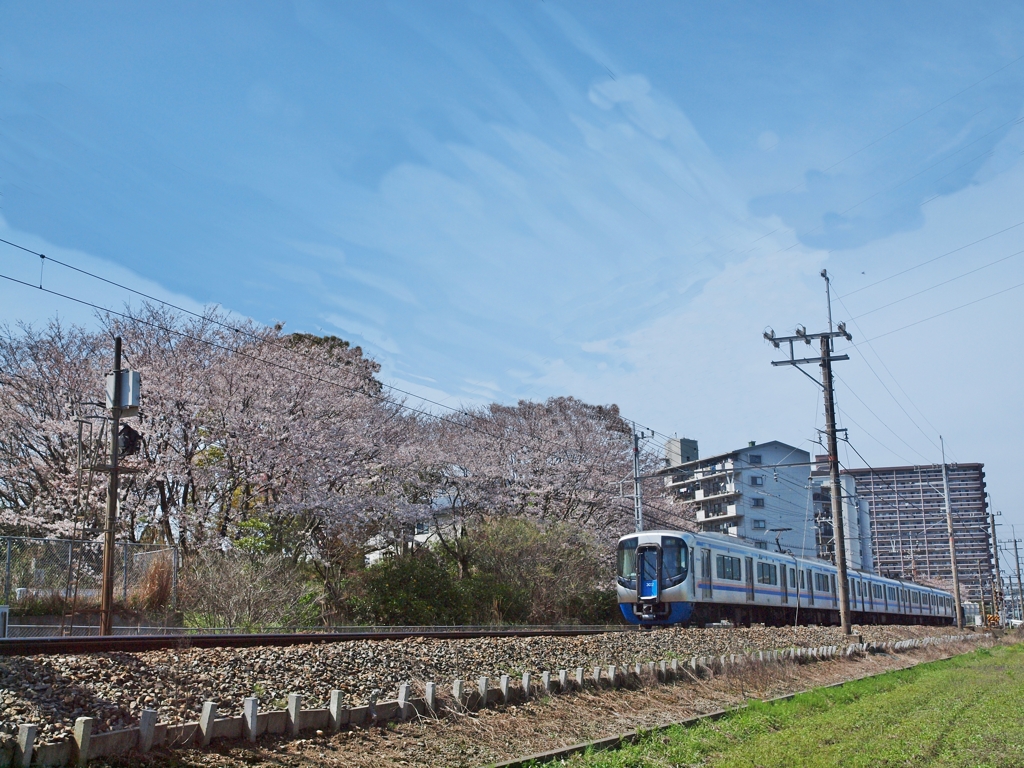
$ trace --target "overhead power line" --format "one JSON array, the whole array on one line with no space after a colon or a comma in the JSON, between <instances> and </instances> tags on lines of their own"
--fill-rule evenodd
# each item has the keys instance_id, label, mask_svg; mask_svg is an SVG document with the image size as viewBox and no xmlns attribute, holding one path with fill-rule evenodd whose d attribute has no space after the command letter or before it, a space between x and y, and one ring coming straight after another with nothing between
<instances>
[{"instance_id":1,"label":"overhead power line","mask_svg":"<svg viewBox=\"0 0 1024 768\"><path fill-rule=\"evenodd\" d=\"M236 333L247 336L262 343L267 343L266 338L240 327L194 311L144 292L90 271L81 268L0 237L1 242L40 258L41 262L48 261L96 280L121 289L140 297L196 318L209 322ZM392 392L417 399L459 415L468 416L473 415L466 411L403 389L392 384L381 382L381 385ZM270 344L300 357L305 357L302 353L273 340ZM667 439L671 439L669 435L636 422L639 426ZM42 285L36 286L15 279L27 286L45 290ZM328 363L328 367L342 370L339 366ZM433 415L428 412L416 410L420 415ZM76 300L71 297L55 294L71 300Z\"/></svg>"},{"instance_id":2,"label":"overhead power line","mask_svg":"<svg viewBox=\"0 0 1024 768\"><path fill-rule=\"evenodd\" d=\"M871 288L954 254L1023 225L1024 221L1021 221L968 243L914 265L862 287L855 289L837 297L841 300L858 293Z\"/></svg>"},{"instance_id":3,"label":"overhead power line","mask_svg":"<svg viewBox=\"0 0 1024 768\"><path fill-rule=\"evenodd\" d=\"M1001 295L1019 288L1024 287L1024 282L1022 282L995 292L974 300L943 311L900 327L874 336L860 343L866 343L891 335L962 309ZM856 342L851 345L857 346Z\"/></svg>"},{"instance_id":4,"label":"overhead power line","mask_svg":"<svg viewBox=\"0 0 1024 768\"><path fill-rule=\"evenodd\" d=\"M364 388L354 387L329 379L271 360L241 351L228 345L200 337L157 322L105 307L90 301L44 287L35 285L0 272L0 278L16 284L54 296L105 313L198 343L271 367L356 394L362 395L411 413L444 422L456 427L496 440L502 437L479 427L420 409ZM514 431L534 442L567 451L576 451L576 447L547 439L513 427ZM592 488L595 493L615 495L611 490ZM210 319L188 310L182 310L189 314L204 319ZM159 304L174 307L170 303L154 299ZM237 329L241 334L253 336L253 334ZM235 329L222 323L216 323L231 330ZM472 415L461 411L454 411L461 414Z\"/></svg>"}]
</instances>

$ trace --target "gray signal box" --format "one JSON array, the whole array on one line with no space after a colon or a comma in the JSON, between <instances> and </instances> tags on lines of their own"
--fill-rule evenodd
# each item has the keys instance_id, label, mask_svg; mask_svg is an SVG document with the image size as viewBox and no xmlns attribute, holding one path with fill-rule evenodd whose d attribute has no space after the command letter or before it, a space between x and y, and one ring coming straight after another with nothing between
<instances>
[{"instance_id":1,"label":"gray signal box","mask_svg":"<svg viewBox=\"0 0 1024 768\"><path fill-rule=\"evenodd\" d=\"M139 410L141 387L141 374L137 371L123 370L116 374L112 372L108 373L105 378L106 400L106 406L109 410L115 406L121 408L121 415L128 417L137 415ZM120 376L120 403L114 404L115 376Z\"/></svg>"}]
</instances>

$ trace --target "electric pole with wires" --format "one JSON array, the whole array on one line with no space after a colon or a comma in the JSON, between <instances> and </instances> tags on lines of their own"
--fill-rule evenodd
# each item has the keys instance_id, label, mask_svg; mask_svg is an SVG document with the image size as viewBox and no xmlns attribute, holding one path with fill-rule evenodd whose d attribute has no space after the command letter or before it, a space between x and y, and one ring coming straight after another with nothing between
<instances>
[{"instance_id":1,"label":"electric pole with wires","mask_svg":"<svg viewBox=\"0 0 1024 768\"><path fill-rule=\"evenodd\" d=\"M830 474L832 518L835 559L838 574L837 583L841 629L846 636L852 633L850 614L849 587L845 533L842 505L843 496L841 487L838 455L832 362L849 360L849 355L833 355L833 338L842 337L852 341L852 335L848 333L844 323L839 323L837 331L832 329L830 286L826 270L822 270L821 275L826 283L826 294L828 305L828 331L820 333L808 333L804 327L799 326L794 336L778 337L770 328L763 336L777 349L783 343L789 343L789 360L772 361L773 366L790 365L814 380L800 365L819 364L822 372L821 386L824 393L824 402L829 470ZM801 341L809 346L814 339L820 340L820 355L816 357L796 358L794 344Z\"/></svg>"},{"instance_id":2,"label":"electric pole with wires","mask_svg":"<svg viewBox=\"0 0 1024 768\"><path fill-rule=\"evenodd\" d=\"M641 441L653 437L653 432L642 429L638 432L634 422L632 426L633 452L633 471L635 530L640 533L644 530L642 496L642 482L644 478L641 474L640 451Z\"/></svg>"},{"instance_id":3,"label":"electric pole with wires","mask_svg":"<svg viewBox=\"0 0 1024 768\"><path fill-rule=\"evenodd\" d=\"M113 608L115 537L116 532L120 473L138 471L119 466L119 457L134 453L138 446L138 434L126 425L120 426L121 418L139 414L140 376L138 372L122 369L122 338L117 336L114 340L113 370L106 375L106 406L110 410L109 453L109 463L91 468L108 474L108 484L104 530L101 596L101 617L100 635L113 635Z\"/></svg>"}]
</instances>

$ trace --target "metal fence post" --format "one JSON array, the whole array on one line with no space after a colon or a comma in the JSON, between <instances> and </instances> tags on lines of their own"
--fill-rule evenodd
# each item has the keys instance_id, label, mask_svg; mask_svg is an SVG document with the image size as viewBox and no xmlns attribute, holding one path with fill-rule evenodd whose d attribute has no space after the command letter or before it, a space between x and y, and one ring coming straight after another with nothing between
<instances>
[{"instance_id":1,"label":"metal fence post","mask_svg":"<svg viewBox=\"0 0 1024 768\"><path fill-rule=\"evenodd\" d=\"M129 557L128 552L129 542L125 541L123 544L123 600L122 598L123 605L127 605L128 587L128 577Z\"/></svg>"},{"instance_id":2,"label":"metal fence post","mask_svg":"<svg viewBox=\"0 0 1024 768\"><path fill-rule=\"evenodd\" d=\"M71 598L73 567L74 541L71 539L68 543L68 577L65 589L65 602ZM67 607L65 605L65 613Z\"/></svg>"},{"instance_id":3,"label":"metal fence post","mask_svg":"<svg viewBox=\"0 0 1024 768\"><path fill-rule=\"evenodd\" d=\"M177 611L178 580L178 570L179 564L178 547L173 545L172 550L172 610Z\"/></svg>"},{"instance_id":4,"label":"metal fence post","mask_svg":"<svg viewBox=\"0 0 1024 768\"><path fill-rule=\"evenodd\" d=\"M12 542L10 536L6 540L6 555L5 576L4 605L10 605L11 579Z\"/></svg>"}]
</instances>

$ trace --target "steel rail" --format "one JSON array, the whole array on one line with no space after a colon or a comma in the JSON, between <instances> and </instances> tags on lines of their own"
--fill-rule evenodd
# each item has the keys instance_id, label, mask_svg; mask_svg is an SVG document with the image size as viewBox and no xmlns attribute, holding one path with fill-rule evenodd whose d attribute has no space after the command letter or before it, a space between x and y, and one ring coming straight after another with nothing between
<instances>
[{"instance_id":1,"label":"steel rail","mask_svg":"<svg viewBox=\"0 0 1024 768\"><path fill-rule=\"evenodd\" d=\"M428 628L316 633L233 634L116 635L111 636L14 638L0 639L0 656L17 656L122 652L139 652L168 649L203 648L237 648L349 642L365 640L444 639L464 639L518 637L564 637L594 635L620 631L635 631L632 627L546 627L491 629Z\"/></svg>"}]
</instances>

